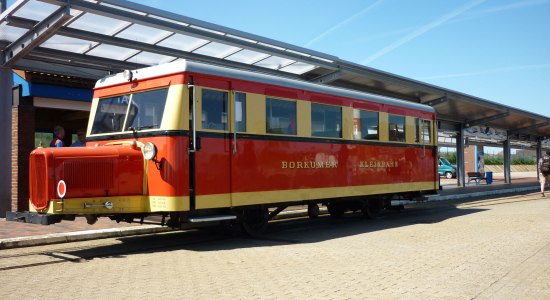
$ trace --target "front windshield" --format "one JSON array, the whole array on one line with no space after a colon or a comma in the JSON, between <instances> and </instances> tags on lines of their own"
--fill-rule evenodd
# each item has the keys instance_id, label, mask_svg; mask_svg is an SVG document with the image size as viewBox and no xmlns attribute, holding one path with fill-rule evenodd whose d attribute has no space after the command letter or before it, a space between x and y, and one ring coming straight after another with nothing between
<instances>
[{"instance_id":1,"label":"front windshield","mask_svg":"<svg viewBox=\"0 0 550 300\"><path fill-rule=\"evenodd\" d=\"M440 158L441 162L446 165L451 165L451 163L445 158Z\"/></svg>"},{"instance_id":2,"label":"front windshield","mask_svg":"<svg viewBox=\"0 0 550 300\"><path fill-rule=\"evenodd\" d=\"M100 99L98 103L92 127L91 134L113 133L125 131L145 129L158 129L160 127L168 93L168 88L123 95L114 97Z\"/></svg>"}]
</instances>

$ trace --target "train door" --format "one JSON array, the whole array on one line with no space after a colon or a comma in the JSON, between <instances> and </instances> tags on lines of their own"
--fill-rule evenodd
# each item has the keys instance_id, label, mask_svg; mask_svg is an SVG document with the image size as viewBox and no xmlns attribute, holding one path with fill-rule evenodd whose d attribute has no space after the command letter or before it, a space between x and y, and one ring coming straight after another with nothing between
<instances>
[{"instance_id":1,"label":"train door","mask_svg":"<svg viewBox=\"0 0 550 300\"><path fill-rule=\"evenodd\" d=\"M228 82L218 81L207 79L195 78L192 86L191 97L190 109L191 113L190 128L190 149L190 175L191 201L190 205L192 210L222 208L231 206L231 186L230 182L232 146L230 131L230 117L231 95Z\"/></svg>"}]
</instances>

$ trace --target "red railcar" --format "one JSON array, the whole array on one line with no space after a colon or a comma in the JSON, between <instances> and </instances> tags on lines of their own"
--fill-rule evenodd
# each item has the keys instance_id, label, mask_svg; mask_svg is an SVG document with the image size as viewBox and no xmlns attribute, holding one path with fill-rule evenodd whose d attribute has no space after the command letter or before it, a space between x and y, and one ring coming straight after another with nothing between
<instances>
[{"instance_id":1,"label":"red railcar","mask_svg":"<svg viewBox=\"0 0 550 300\"><path fill-rule=\"evenodd\" d=\"M268 220L268 208L281 208L294 204L309 204L311 214L315 215L319 202L328 206L330 214L339 215L350 209L362 209L366 215L375 214L385 207L391 199L400 196L410 199L437 190L437 139L434 110L427 106L385 97L257 73L185 61L121 73L99 80L96 86L88 125L86 148L38 148L31 153L30 163L31 214L13 213L10 218L45 224L85 215L92 224L99 216L108 216L116 220L128 220L153 214L169 216L172 225L188 222L237 219L249 226L263 225ZM62 198L54 191L60 180L66 184L66 195Z\"/></svg>"}]
</instances>

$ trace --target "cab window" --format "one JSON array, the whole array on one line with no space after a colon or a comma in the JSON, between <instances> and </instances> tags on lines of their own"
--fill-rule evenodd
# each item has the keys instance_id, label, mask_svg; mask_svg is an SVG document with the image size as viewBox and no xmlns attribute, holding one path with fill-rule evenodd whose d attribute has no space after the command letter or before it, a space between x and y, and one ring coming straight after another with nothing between
<instances>
[{"instance_id":1,"label":"cab window","mask_svg":"<svg viewBox=\"0 0 550 300\"><path fill-rule=\"evenodd\" d=\"M235 94L235 130L238 132L246 132L246 95L247 94L238 92L236 93Z\"/></svg>"},{"instance_id":2,"label":"cab window","mask_svg":"<svg viewBox=\"0 0 550 300\"><path fill-rule=\"evenodd\" d=\"M296 102L292 101L270 98L266 98L266 133L277 134L296 135Z\"/></svg>"},{"instance_id":3,"label":"cab window","mask_svg":"<svg viewBox=\"0 0 550 300\"><path fill-rule=\"evenodd\" d=\"M98 102L97 108L94 119L91 132L93 134L109 133L122 131L131 95L130 94L101 99Z\"/></svg>"},{"instance_id":4,"label":"cab window","mask_svg":"<svg viewBox=\"0 0 550 300\"><path fill-rule=\"evenodd\" d=\"M311 107L312 136L323 137L327 137L342 138L342 107L313 103L312 102Z\"/></svg>"},{"instance_id":5,"label":"cab window","mask_svg":"<svg viewBox=\"0 0 550 300\"><path fill-rule=\"evenodd\" d=\"M202 129L223 130L228 130L228 93L222 91L202 89Z\"/></svg>"},{"instance_id":6,"label":"cab window","mask_svg":"<svg viewBox=\"0 0 550 300\"><path fill-rule=\"evenodd\" d=\"M133 94L129 111L128 112L128 119L125 130L130 130L131 127L135 130L144 129L158 129L160 126L165 107L168 89L161 89Z\"/></svg>"},{"instance_id":7,"label":"cab window","mask_svg":"<svg viewBox=\"0 0 550 300\"><path fill-rule=\"evenodd\" d=\"M405 117L403 116L393 115L389 115L389 140L392 141L401 142L405 142L406 140L405 129Z\"/></svg>"}]
</instances>

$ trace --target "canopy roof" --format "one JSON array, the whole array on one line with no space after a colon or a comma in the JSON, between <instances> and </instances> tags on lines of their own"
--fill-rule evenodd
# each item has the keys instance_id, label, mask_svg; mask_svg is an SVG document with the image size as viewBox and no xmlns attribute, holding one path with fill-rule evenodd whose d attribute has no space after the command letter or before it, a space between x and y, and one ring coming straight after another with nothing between
<instances>
[{"instance_id":1,"label":"canopy roof","mask_svg":"<svg viewBox=\"0 0 550 300\"><path fill-rule=\"evenodd\" d=\"M5 11L0 17L0 49L4 50L0 62L3 67L97 79L114 72L154 65L185 59L244 69L389 96L433 106L447 130L456 130L460 124L467 127L477 125L489 126L506 130L513 139L531 142L550 137L550 118L545 116L501 104L346 61L330 55L179 15L174 13L122 0L19 0Z\"/></svg>"}]
</instances>

